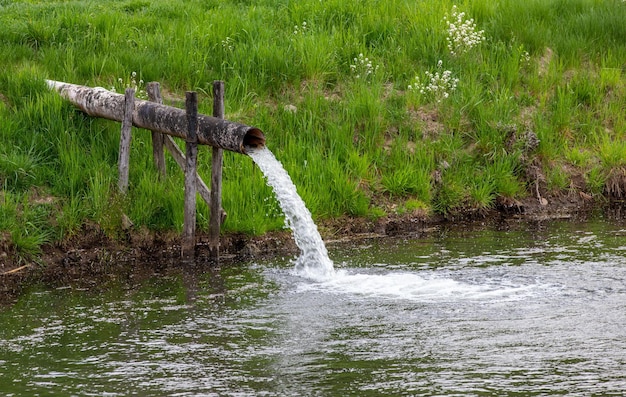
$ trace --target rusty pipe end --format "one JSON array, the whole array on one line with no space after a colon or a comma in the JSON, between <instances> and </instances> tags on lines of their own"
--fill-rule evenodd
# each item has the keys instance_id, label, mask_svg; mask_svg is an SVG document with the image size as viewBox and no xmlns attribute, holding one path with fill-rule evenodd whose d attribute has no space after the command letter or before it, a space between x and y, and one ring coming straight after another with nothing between
<instances>
[{"instance_id":1,"label":"rusty pipe end","mask_svg":"<svg viewBox=\"0 0 626 397\"><path fill-rule=\"evenodd\" d=\"M245 148L248 147L256 148L265 146L265 137L263 133L260 129L252 127L248 130L243 139L244 154L245 152Z\"/></svg>"}]
</instances>

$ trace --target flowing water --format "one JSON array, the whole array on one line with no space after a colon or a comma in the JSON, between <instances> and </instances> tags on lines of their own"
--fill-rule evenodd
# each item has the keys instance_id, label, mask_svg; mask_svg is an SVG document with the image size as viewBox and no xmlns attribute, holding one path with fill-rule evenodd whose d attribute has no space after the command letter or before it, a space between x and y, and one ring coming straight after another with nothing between
<instances>
[{"instance_id":1,"label":"flowing water","mask_svg":"<svg viewBox=\"0 0 626 397\"><path fill-rule=\"evenodd\" d=\"M247 153L262 171L268 184L273 190L284 214L286 225L292 230L295 241L301 252L295 263L295 270L305 277L321 280L334 276L334 266L328 255L327 250L308 209L298 193L296 188L288 174L270 150L265 147L256 148L248 147Z\"/></svg>"},{"instance_id":2,"label":"flowing water","mask_svg":"<svg viewBox=\"0 0 626 397\"><path fill-rule=\"evenodd\" d=\"M289 226L309 228L293 232L303 255L294 262L290 258L196 271L178 267L138 281L113 280L103 287L84 290L70 284L55 288L40 286L25 294L14 306L0 310L0 394L8 396L62 395L125 396L354 396L447 395L466 396L623 395L626 388L626 227L605 221L504 224L499 230L441 229L419 236L392 239L373 239L333 245L329 255L301 200L281 197L286 181L276 182L269 178L281 202L294 199L297 215L286 212Z\"/></svg>"},{"instance_id":3,"label":"flowing water","mask_svg":"<svg viewBox=\"0 0 626 397\"><path fill-rule=\"evenodd\" d=\"M131 286L115 281L99 290L35 288L12 307L0 310L0 394L10 396L58 395L155 396L273 396L524 395L622 395L626 389L626 228L608 222L558 223L505 230L437 231L418 238L367 241L330 247L337 274L320 282L298 275L290 259L259 263L246 263L205 272L169 272Z\"/></svg>"}]
</instances>

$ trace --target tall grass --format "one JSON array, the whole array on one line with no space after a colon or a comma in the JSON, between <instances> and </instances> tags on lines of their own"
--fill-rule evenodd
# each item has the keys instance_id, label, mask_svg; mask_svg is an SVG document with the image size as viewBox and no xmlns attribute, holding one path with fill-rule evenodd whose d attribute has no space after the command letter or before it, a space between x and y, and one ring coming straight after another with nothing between
<instances>
[{"instance_id":1,"label":"tall grass","mask_svg":"<svg viewBox=\"0 0 626 397\"><path fill-rule=\"evenodd\" d=\"M583 176L586 192L601 195L611 170L624 168L623 142L626 131L626 89L624 63L626 56L626 5L619 0L441 1L366 0L240 1L89 1L55 2L39 0L0 2L0 180L5 201L45 195L55 199L47 215L58 239L75 232L86 222L95 222L113 236L119 231L122 212L138 226L155 230L180 229L182 222L182 175L173 162L168 159L168 179L160 182L150 158L150 137L145 131L133 130L129 196L120 199L115 186L119 124L87 117L46 89L43 78L95 86L123 88L132 72L142 81L161 81L166 94L181 97L184 90L200 91L202 113L210 113L210 83L217 78L226 81L226 112L229 119L260 127L266 134L268 146L284 164L315 217L382 216L400 207L449 214L470 209L482 211L493 207L498 197L520 198L533 192L539 179L542 189L556 194L573 186L572 178ZM260 233L284 227L282 215L262 176L247 157L228 153L225 158L223 204L228 214L224 230ZM448 24L456 6L484 32L484 40L458 52L450 53ZM211 151L200 150L200 172L208 180ZM199 228L208 226L208 208L199 203ZM530 150L525 145L527 133L538 137L538 146ZM454 89L440 82L444 72L458 83ZM533 179L525 170L531 164L541 167ZM446 91L427 88L433 82ZM408 86L426 88L424 95Z\"/></svg>"}]
</instances>

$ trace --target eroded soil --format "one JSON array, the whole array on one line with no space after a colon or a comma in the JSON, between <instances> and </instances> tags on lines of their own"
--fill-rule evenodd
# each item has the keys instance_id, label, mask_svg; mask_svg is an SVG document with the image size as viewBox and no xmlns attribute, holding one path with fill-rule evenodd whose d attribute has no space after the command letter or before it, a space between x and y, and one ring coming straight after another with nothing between
<instances>
[{"instance_id":1,"label":"eroded soil","mask_svg":"<svg viewBox=\"0 0 626 397\"><path fill-rule=\"evenodd\" d=\"M295 256L299 252L288 230L270 233L262 236L251 236L240 234L228 234L221 237L220 258L218 263L211 260L206 235L198 235L195 258L183 258L181 254L180 237L173 234L149 232L144 230L133 230L121 239L111 239L95 228L86 228L81 234L59 244L45 246L43 255L35 262L19 262L6 252L0 252L0 305L12 304L29 286L39 283L51 288L82 288L91 289L104 288L112 282L136 285L142 280L156 275L177 273L182 268L196 268L200 271L209 271L226 266L234 266L245 261L282 256ZM505 228L512 224L522 222L547 222L554 219L575 218L583 219L599 212L618 219L624 219L623 211L626 207L622 201L602 205L586 195L573 192L569 195L545 198L530 197L523 202L499 200L495 209L487 211L471 211L447 216L429 216L418 212L389 216L373 220L358 218L345 218L321 221L318 225L321 235L329 246L370 238L401 236L421 236L442 228L484 228Z\"/></svg>"}]
</instances>

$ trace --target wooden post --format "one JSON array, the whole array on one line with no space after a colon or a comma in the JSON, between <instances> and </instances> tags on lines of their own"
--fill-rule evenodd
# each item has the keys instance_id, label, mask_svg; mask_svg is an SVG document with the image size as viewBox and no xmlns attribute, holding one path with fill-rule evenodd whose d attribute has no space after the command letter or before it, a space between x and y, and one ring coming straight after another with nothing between
<instances>
[{"instance_id":1,"label":"wooden post","mask_svg":"<svg viewBox=\"0 0 626 397\"><path fill-rule=\"evenodd\" d=\"M134 98L135 90L131 88L127 88L125 92L125 100L124 113L122 121L120 143L119 149L118 166L119 177L118 182L118 186L121 193L126 194L128 189L129 177L129 166L130 148L133 120Z\"/></svg>"},{"instance_id":2,"label":"wooden post","mask_svg":"<svg viewBox=\"0 0 626 397\"><path fill-rule=\"evenodd\" d=\"M195 234L196 212L196 191L197 193L196 178L197 148L198 114L197 92L186 92L186 104L185 102L188 129L186 139L186 157L185 180L184 226L182 244L182 257L191 257L195 256Z\"/></svg>"},{"instance_id":3,"label":"wooden post","mask_svg":"<svg viewBox=\"0 0 626 397\"><path fill-rule=\"evenodd\" d=\"M166 166L164 152L164 142L166 135L152 130L153 160L161 178L166 176ZM157 82L149 82L146 87L147 94L150 101L162 104L163 102L160 90L160 84Z\"/></svg>"},{"instance_id":4,"label":"wooden post","mask_svg":"<svg viewBox=\"0 0 626 397\"><path fill-rule=\"evenodd\" d=\"M221 204L222 182L223 150L217 147L212 147L211 188L210 222L209 229L209 255L211 260L219 262L219 246L220 230L222 222L222 202ZM213 81L213 117L224 119L224 81Z\"/></svg>"},{"instance_id":5,"label":"wooden post","mask_svg":"<svg viewBox=\"0 0 626 397\"><path fill-rule=\"evenodd\" d=\"M171 136L156 131L152 131L153 155L155 164L161 176L166 177L166 172L165 155L164 147L167 148L178 165L184 171L186 167L186 158L184 154ZM160 90L160 84L157 82L151 82L147 84L146 89L150 101L162 104L163 102ZM210 205L210 190L200 176L196 174L197 191L209 207Z\"/></svg>"},{"instance_id":6,"label":"wooden post","mask_svg":"<svg viewBox=\"0 0 626 397\"><path fill-rule=\"evenodd\" d=\"M173 158L179 166L184 172L186 167L186 156L178 146L174 140L174 139L169 136L165 135L165 140L164 142L165 146L169 151ZM206 184L198 174L196 174L196 185L198 193L210 208L211 203L210 190Z\"/></svg>"}]
</instances>

